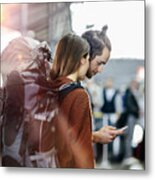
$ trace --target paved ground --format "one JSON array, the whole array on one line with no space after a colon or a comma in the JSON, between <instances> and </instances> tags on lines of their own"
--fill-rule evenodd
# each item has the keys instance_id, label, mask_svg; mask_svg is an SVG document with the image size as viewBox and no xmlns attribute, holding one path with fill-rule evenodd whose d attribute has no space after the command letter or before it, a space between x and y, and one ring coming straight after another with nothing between
<instances>
[{"instance_id":1,"label":"paved ground","mask_svg":"<svg viewBox=\"0 0 155 180\"><path fill-rule=\"evenodd\" d=\"M99 169L107 169L122 170L144 170L144 165L137 159L133 157L125 160L124 160L120 163L118 163L112 164L107 161L105 161L99 164L96 164L96 168Z\"/></svg>"}]
</instances>

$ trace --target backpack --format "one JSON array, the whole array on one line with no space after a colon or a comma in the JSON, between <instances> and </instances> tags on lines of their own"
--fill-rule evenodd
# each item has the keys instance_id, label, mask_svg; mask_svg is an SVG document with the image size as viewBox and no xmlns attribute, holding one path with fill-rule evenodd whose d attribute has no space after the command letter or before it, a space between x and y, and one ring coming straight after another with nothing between
<instances>
[{"instance_id":1,"label":"backpack","mask_svg":"<svg viewBox=\"0 0 155 180\"><path fill-rule=\"evenodd\" d=\"M36 47L30 50L28 56L30 59L25 63L25 67L19 70L16 69L11 71L7 77L7 80L5 84L5 92L6 96L4 104L4 111L2 125L2 143L3 147L2 154L2 166L9 166L42 167L46 168L53 167L57 167L56 151L55 146L55 134L56 136L54 118L58 112L58 100L60 93L62 98L71 91L76 88L81 88L81 85L78 83L69 83L62 87L58 90L52 90L51 84L48 80L48 75L49 69L48 62L51 57L51 53L45 44L37 44ZM24 46L29 47L29 42L23 37L21 37L12 43L7 48L7 52L11 48L13 44L24 49ZM15 54L19 54L19 50L17 47ZM9 53L8 56L12 56ZM22 44L20 47L20 43Z\"/></svg>"}]
</instances>

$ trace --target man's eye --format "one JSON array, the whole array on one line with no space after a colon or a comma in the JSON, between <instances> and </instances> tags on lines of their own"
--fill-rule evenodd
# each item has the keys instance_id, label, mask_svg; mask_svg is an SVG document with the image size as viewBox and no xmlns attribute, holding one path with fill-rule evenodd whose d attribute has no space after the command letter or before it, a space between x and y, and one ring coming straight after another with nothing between
<instances>
[{"instance_id":1,"label":"man's eye","mask_svg":"<svg viewBox=\"0 0 155 180\"><path fill-rule=\"evenodd\" d=\"M96 64L100 65L103 63L99 62Z\"/></svg>"}]
</instances>

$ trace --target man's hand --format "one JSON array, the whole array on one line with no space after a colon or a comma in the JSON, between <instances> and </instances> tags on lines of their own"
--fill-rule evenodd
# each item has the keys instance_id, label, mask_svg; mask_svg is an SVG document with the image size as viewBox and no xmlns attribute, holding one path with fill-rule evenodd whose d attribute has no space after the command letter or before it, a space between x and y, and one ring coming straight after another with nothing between
<instances>
[{"instance_id":1,"label":"man's hand","mask_svg":"<svg viewBox=\"0 0 155 180\"><path fill-rule=\"evenodd\" d=\"M105 126L103 127L99 130L92 133L92 141L95 143L101 143L105 144L109 143L113 141L117 135L121 135L124 134L124 130L122 129L116 129L115 127L111 126Z\"/></svg>"}]
</instances>

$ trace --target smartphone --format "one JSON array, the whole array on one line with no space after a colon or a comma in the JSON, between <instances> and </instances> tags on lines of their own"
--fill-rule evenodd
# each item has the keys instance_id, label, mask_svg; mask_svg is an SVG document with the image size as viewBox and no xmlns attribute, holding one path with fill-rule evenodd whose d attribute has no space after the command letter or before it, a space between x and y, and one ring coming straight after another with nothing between
<instances>
[{"instance_id":1,"label":"smartphone","mask_svg":"<svg viewBox=\"0 0 155 180\"><path fill-rule=\"evenodd\" d=\"M129 126L125 126L117 130L123 130L123 131L127 129L128 127Z\"/></svg>"}]
</instances>

